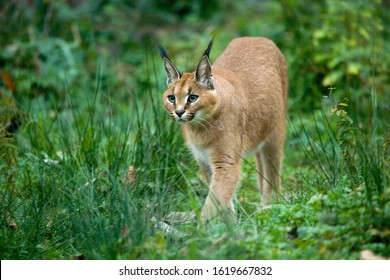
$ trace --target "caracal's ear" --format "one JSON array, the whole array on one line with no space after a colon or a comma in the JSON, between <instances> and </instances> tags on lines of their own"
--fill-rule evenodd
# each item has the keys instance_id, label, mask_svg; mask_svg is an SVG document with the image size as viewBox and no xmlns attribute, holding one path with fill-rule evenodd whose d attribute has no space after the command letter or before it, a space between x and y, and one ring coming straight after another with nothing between
<instances>
[{"instance_id":1,"label":"caracal's ear","mask_svg":"<svg viewBox=\"0 0 390 280\"><path fill-rule=\"evenodd\" d=\"M213 44L213 40L211 40L199 63L195 71L195 75L194 80L202 86L207 88L208 89L214 89L214 83L212 71L211 66L209 59L209 55Z\"/></svg>"},{"instance_id":2,"label":"caracal's ear","mask_svg":"<svg viewBox=\"0 0 390 280\"><path fill-rule=\"evenodd\" d=\"M167 76L167 78L166 82L168 86L172 84L175 81L179 79L180 79L180 74L179 72L170 60L166 58L164 58L164 65Z\"/></svg>"},{"instance_id":3,"label":"caracal's ear","mask_svg":"<svg viewBox=\"0 0 390 280\"><path fill-rule=\"evenodd\" d=\"M164 66L166 72L167 78L166 82L168 86L172 84L175 81L179 79L180 79L180 73L176 68L169 58L164 48L159 44L158 45L160 52L161 57L163 58Z\"/></svg>"}]
</instances>

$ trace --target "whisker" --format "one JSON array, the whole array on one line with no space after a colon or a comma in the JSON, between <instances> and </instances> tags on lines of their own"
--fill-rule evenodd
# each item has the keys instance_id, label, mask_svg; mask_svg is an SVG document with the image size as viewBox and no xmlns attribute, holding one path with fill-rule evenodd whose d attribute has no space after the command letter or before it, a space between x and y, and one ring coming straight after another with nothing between
<instances>
[{"instance_id":1,"label":"whisker","mask_svg":"<svg viewBox=\"0 0 390 280\"><path fill-rule=\"evenodd\" d=\"M210 124L208 121L201 118L197 118L199 119L194 119L194 121L198 124L199 124L206 130L209 135L211 135L211 133L207 128L201 121L206 122L209 124Z\"/></svg>"},{"instance_id":2,"label":"whisker","mask_svg":"<svg viewBox=\"0 0 390 280\"><path fill-rule=\"evenodd\" d=\"M206 124L211 125L211 123L207 120L203 118L199 117L196 118L203 122L208 123Z\"/></svg>"}]
</instances>

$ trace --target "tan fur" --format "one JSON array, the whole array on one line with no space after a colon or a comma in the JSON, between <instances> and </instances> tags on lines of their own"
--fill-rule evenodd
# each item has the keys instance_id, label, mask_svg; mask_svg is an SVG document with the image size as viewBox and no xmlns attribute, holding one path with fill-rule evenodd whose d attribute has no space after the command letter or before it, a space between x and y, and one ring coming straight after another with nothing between
<instances>
[{"instance_id":1,"label":"tan fur","mask_svg":"<svg viewBox=\"0 0 390 280\"><path fill-rule=\"evenodd\" d=\"M216 214L215 210L220 208L233 210L231 202L240 177L240 166L242 157L248 154L255 154L258 172L259 188L262 195L262 205L265 206L271 199L271 192L273 188L277 189L280 184L281 171L285 133L286 106L288 87L287 67L283 55L272 41L265 38L249 38L245 37L232 40L225 50L208 70L208 56L203 56L195 72L180 75L169 59L164 59L165 67L168 77L168 87L163 96L163 104L173 119L179 122L187 144L192 151L200 167L204 178L210 189L202 213L202 218L206 220L213 218ZM198 96L197 102L191 103L187 99L190 94ZM168 102L168 95L175 95L175 103ZM182 112L181 119L174 111Z\"/></svg>"}]
</instances>

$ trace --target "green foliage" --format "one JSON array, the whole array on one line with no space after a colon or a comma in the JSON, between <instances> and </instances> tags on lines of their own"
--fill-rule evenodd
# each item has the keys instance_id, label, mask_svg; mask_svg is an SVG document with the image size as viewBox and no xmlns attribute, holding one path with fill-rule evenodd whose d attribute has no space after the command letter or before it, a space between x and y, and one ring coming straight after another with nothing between
<instances>
[{"instance_id":1,"label":"green foliage","mask_svg":"<svg viewBox=\"0 0 390 280\"><path fill-rule=\"evenodd\" d=\"M281 46L286 45L291 52L287 56L290 61L290 74L295 83L291 85L291 93L298 97L297 101L304 102L311 107L319 107L320 95L328 95L330 87L344 89L342 97L347 97L353 102L354 114L359 114L371 110L370 104L363 104L362 100L368 100L373 95L375 106L388 109L389 100L387 95L389 82L387 65L390 60L389 53L389 44L386 44L390 36L388 29L389 23L389 12L380 1L339 1L327 0L309 4L304 1L281 1L284 16L286 32L283 36L289 36L289 40L282 41ZM297 43L300 47L296 48Z\"/></svg>"},{"instance_id":2,"label":"green foliage","mask_svg":"<svg viewBox=\"0 0 390 280\"><path fill-rule=\"evenodd\" d=\"M362 250L368 249L389 258L390 199L389 120L389 14L385 4L378 1L346 1L326 0L313 2L292 0L270 1L221 1L56 1L14 2L1 5L0 92L0 256L4 259L358 259ZM165 78L155 45L156 39L162 42L181 71L191 71L211 37L217 35L211 59L217 57L231 38L238 36L268 36L280 46L289 64L290 86L288 132L283 173L282 201L260 210L256 181L257 174L253 159L245 159L241 183L237 196L238 222L234 224L221 222L205 227L198 219L208 189L196 176L197 166L183 143L178 126L172 123L162 108L160 100ZM187 223L166 218L173 212L195 210L197 218Z\"/></svg>"}]
</instances>

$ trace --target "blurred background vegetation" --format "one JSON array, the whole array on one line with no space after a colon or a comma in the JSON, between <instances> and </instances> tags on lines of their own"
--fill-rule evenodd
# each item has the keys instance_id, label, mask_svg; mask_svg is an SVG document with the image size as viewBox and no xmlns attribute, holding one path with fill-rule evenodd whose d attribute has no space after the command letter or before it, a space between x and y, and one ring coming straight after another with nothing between
<instances>
[{"instance_id":1,"label":"blurred background vegetation","mask_svg":"<svg viewBox=\"0 0 390 280\"><path fill-rule=\"evenodd\" d=\"M155 41L161 41L175 59L189 71L194 63L191 58L203 49L210 37L216 36L216 48L212 53L217 56L231 38L242 36L265 36L273 39L284 52L288 60L292 83L290 91L293 101L300 103L299 110L309 110L320 107L321 97L329 94L334 88L340 96L344 96L356 104L354 108L355 113L366 109L365 98L372 96L372 89L375 88L379 113L389 104L385 94L389 89L388 55L389 51L389 14L390 4L379 0L369 1L283 1L244 1L239 3L227 0L193 1L117 1L13 1L1 4L1 70L12 75L17 71L17 92L31 94L31 85L46 88L45 92L61 95L62 82L77 86L85 72L94 72L98 64L104 63L106 67L115 69L110 80L110 85L130 87L136 91L140 83L149 79L145 70L145 50L155 49ZM29 73L45 79L29 83L24 77Z\"/></svg>"},{"instance_id":2,"label":"blurred background vegetation","mask_svg":"<svg viewBox=\"0 0 390 280\"><path fill-rule=\"evenodd\" d=\"M2 258L70 258L78 255L94 258L303 258L356 258L363 242L375 244L367 247L389 256L389 224L390 210L388 184L389 173L390 71L390 2L378 0L343 1L335 0L261 0L201 0L197 1L149 0L52 1L48 0L1 1L0 8L0 161ZM160 105L160 96L165 86L165 78L155 42L161 42L180 71L192 71L209 40L215 36L216 40L211 56L212 61L219 55L231 39L241 36L259 36L271 38L280 47L288 62L290 82L289 99L289 139L286 146L285 183L295 191L304 184L296 203L268 215L259 214L250 228L263 227L275 236L263 242L285 244L274 250L255 242L255 238L229 239L216 228L211 235L189 228L193 238L185 240L166 239L150 222L157 211L162 216L171 210L187 210L188 191L195 197L205 195L205 188L197 188L191 193L196 167L184 145L176 127L170 125ZM124 192L122 176L129 164L135 166L139 178L135 194ZM349 209L358 209L364 217L351 228L324 229L313 225L345 223L355 214ZM250 163L244 167L243 185L254 185L255 173ZM227 245L208 256L206 248L212 248L214 238ZM267 220L280 222L282 235L267 227ZM295 244L283 243L286 232L302 241ZM313 238L336 239L335 243L316 245ZM349 229L356 238L346 242L342 237ZM344 190L328 194L328 186L342 186ZM255 210L254 201L243 205L248 212ZM80 192L79 186L94 185L94 190ZM345 244L348 248L339 254L333 250ZM320 218L310 212L327 209ZM299 253L293 251L294 246L306 248ZM135 197L141 197L149 202L135 202ZM344 214L333 215L338 206ZM311 201L312 209L300 204ZM367 202L358 205L359 198ZM202 203L194 199L190 204ZM260 233L254 230L252 237ZM95 249L96 242L102 245Z\"/></svg>"}]
</instances>

